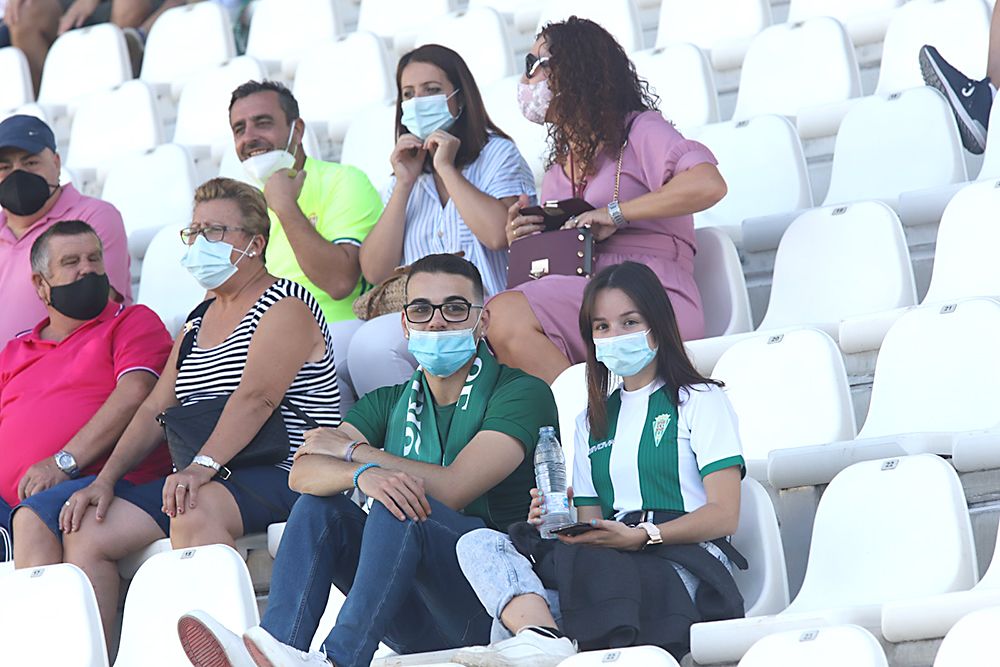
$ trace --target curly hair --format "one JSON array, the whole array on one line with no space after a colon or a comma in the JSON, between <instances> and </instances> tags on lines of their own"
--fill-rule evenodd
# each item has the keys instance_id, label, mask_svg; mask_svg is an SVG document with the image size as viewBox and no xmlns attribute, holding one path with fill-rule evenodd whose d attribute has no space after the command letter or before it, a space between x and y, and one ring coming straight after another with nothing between
<instances>
[{"instance_id":1,"label":"curly hair","mask_svg":"<svg viewBox=\"0 0 1000 667\"><path fill-rule=\"evenodd\" d=\"M624 141L625 117L635 111L657 110L659 99L649 88L648 83L637 75L634 65L614 37L598 24L590 20L572 16L566 20L547 24L539 35L547 44L550 55L548 79L553 96L549 111L550 124L548 132L550 148L545 167L566 162L572 145L578 148L573 157L583 163L582 175L592 171L600 152L609 147L619 147Z\"/></svg>"}]
</instances>

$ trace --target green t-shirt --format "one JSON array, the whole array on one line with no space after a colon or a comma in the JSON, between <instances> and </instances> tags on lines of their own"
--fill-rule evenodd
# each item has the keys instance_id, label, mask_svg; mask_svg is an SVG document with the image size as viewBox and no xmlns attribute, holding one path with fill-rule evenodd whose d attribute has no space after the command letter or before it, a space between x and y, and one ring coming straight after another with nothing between
<instances>
[{"instance_id":1,"label":"green t-shirt","mask_svg":"<svg viewBox=\"0 0 1000 667\"><path fill-rule=\"evenodd\" d=\"M487 515L479 517L491 528L505 531L510 524L525 520L530 504L529 490L535 486L533 460L539 428L558 424L556 405L551 391L546 383L519 370L500 365L499 377L488 402L481 431L496 431L513 437L525 447L525 458L509 476L484 494L486 499ZM358 429L373 447L384 448L390 415L410 383L401 384L379 388L363 396L344 419ZM451 425L455 404L440 407L435 404L434 408L442 443Z\"/></svg>"},{"instance_id":2,"label":"green t-shirt","mask_svg":"<svg viewBox=\"0 0 1000 667\"><path fill-rule=\"evenodd\" d=\"M304 166L306 178L297 202L302 212L323 238L333 243L347 243L359 246L377 221L383 209L381 198L365 174L355 167L306 158ZM304 286L315 298L329 323L353 318L352 303L362 290L361 280L350 295L343 299L334 299L310 280L300 266L276 214L269 209L271 225L267 254L267 270L277 277L290 279Z\"/></svg>"}]
</instances>

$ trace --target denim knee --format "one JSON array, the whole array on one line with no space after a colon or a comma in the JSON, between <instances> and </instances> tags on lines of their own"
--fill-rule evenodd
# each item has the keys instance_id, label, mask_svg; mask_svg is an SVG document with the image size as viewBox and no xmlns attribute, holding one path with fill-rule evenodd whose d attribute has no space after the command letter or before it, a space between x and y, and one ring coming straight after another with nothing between
<instances>
[{"instance_id":1,"label":"denim knee","mask_svg":"<svg viewBox=\"0 0 1000 667\"><path fill-rule=\"evenodd\" d=\"M535 594L545 599L545 588L535 573L529 560L519 553L506 535L494 530L485 528L472 531L459 538L456 548L457 557L462 570L487 612L494 618L499 618L503 610L514 597L527 594Z\"/></svg>"}]
</instances>

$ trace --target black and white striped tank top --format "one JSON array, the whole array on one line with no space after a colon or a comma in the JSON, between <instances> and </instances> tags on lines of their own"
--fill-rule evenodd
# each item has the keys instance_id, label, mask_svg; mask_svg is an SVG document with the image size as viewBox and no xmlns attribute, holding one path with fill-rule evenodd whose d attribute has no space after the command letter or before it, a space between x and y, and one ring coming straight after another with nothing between
<instances>
[{"instance_id":1,"label":"black and white striped tank top","mask_svg":"<svg viewBox=\"0 0 1000 667\"><path fill-rule=\"evenodd\" d=\"M247 359L250 342L263 314L273 305L284 298L297 298L306 304L322 331L326 345L326 351L321 361L307 362L299 370L284 397L323 426L335 427L340 424L340 396L335 367L332 341L321 309L310 293L301 285L286 279L279 279L266 290L249 310L232 333L218 346L203 349L196 342L201 320L200 316L190 322L195 332L195 344L179 369L174 393L183 406L224 395L232 394L240 384ZM309 428L302 419L282 405L281 410L288 432L291 448L289 457L277 467L287 470L291 469L292 455L303 442L303 432Z\"/></svg>"}]
</instances>

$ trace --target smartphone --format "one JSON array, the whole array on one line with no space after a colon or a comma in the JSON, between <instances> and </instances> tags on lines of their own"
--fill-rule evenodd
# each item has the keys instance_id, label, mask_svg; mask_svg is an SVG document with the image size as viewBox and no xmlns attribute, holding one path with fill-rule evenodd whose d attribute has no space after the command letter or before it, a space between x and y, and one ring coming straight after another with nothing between
<instances>
[{"instance_id":1,"label":"smartphone","mask_svg":"<svg viewBox=\"0 0 1000 667\"><path fill-rule=\"evenodd\" d=\"M552 531L552 534L569 536L570 537L579 535L590 531L597 528L588 522L577 522Z\"/></svg>"},{"instance_id":2,"label":"smartphone","mask_svg":"<svg viewBox=\"0 0 1000 667\"><path fill-rule=\"evenodd\" d=\"M569 218L594 209L594 207L584 200L576 198L559 201L555 200L547 201L541 206L526 207L520 210L521 215L527 216L531 215L543 217L543 223L546 231L553 231L561 228Z\"/></svg>"}]
</instances>

